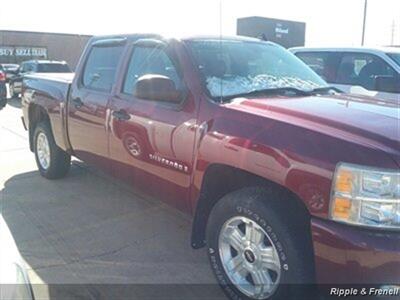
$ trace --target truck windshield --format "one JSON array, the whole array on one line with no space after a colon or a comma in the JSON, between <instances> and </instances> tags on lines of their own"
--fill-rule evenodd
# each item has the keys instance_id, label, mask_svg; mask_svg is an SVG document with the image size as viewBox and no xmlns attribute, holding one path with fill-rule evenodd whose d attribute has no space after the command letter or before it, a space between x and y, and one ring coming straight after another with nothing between
<instances>
[{"instance_id":1,"label":"truck windshield","mask_svg":"<svg viewBox=\"0 0 400 300\"><path fill-rule=\"evenodd\" d=\"M67 73L71 72L67 64L46 63L45 63L43 64L39 64L37 70L38 73Z\"/></svg>"},{"instance_id":2,"label":"truck windshield","mask_svg":"<svg viewBox=\"0 0 400 300\"><path fill-rule=\"evenodd\" d=\"M388 56L393 60L400 66L400 53L387 53Z\"/></svg>"},{"instance_id":3,"label":"truck windshield","mask_svg":"<svg viewBox=\"0 0 400 300\"><path fill-rule=\"evenodd\" d=\"M300 60L280 46L267 42L227 40L216 40L191 40L187 42L195 59L197 65L204 79L206 87L213 98L228 97L261 91L291 88L304 91L327 87L326 82Z\"/></svg>"}]
</instances>

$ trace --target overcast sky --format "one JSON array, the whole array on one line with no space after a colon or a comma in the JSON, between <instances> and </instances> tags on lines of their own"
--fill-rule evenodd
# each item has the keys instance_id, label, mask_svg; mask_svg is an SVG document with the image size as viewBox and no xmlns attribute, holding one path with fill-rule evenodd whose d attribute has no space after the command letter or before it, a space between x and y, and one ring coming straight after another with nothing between
<instances>
[{"instance_id":1,"label":"overcast sky","mask_svg":"<svg viewBox=\"0 0 400 300\"><path fill-rule=\"evenodd\" d=\"M307 23L306 44L310 46L348 45L359 46L361 39L364 0L106 0L62 0L19 0L15 3L18 7L17 11L5 9L5 5L0 5L0 29L91 34L130 33L141 32L153 32L176 36L198 34L219 34L222 29L222 34L231 35L236 34L236 18L258 15L268 17L302 21ZM391 43L392 23L396 21L395 43L400 45L400 0L369 0L369 5L366 38L366 45L387 45ZM219 9L222 5L222 15Z\"/></svg>"}]
</instances>

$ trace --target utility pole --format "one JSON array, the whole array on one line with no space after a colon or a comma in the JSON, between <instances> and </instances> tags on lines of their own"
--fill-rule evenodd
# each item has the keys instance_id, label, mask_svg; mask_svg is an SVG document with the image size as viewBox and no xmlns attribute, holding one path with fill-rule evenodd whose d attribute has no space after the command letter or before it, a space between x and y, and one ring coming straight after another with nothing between
<instances>
[{"instance_id":1,"label":"utility pole","mask_svg":"<svg viewBox=\"0 0 400 300\"><path fill-rule=\"evenodd\" d=\"M365 38L366 21L367 16L367 12L368 0L365 0L364 9L363 27L362 30L362 41L361 45L364 46Z\"/></svg>"},{"instance_id":2,"label":"utility pole","mask_svg":"<svg viewBox=\"0 0 400 300\"><path fill-rule=\"evenodd\" d=\"M391 42L391 46L394 46L395 40L396 24L395 20L393 20L392 29Z\"/></svg>"}]
</instances>

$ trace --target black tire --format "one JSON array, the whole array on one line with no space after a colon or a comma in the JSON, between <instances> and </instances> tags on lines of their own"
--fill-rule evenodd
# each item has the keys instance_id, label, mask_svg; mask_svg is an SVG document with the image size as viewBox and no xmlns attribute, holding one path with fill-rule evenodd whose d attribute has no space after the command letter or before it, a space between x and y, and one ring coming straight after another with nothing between
<instances>
[{"instance_id":1,"label":"black tire","mask_svg":"<svg viewBox=\"0 0 400 300\"><path fill-rule=\"evenodd\" d=\"M270 237L276 249L281 266L280 283L273 294L262 299L274 300L305 299L310 300L317 299L313 286L314 274L313 251L309 226L299 215L303 210L290 209L286 206L288 194L262 188L252 187L239 190L227 195L217 202L212 211L209 218L206 231L206 239L210 264L218 282L227 296L232 299L239 300L255 299L248 296L239 290L229 278L222 264L219 248L219 238L220 232L226 222L235 217L244 217L257 223Z\"/></svg>"},{"instance_id":2,"label":"black tire","mask_svg":"<svg viewBox=\"0 0 400 300\"><path fill-rule=\"evenodd\" d=\"M4 108L7 104L7 99L6 98L2 98L0 95L0 110Z\"/></svg>"},{"instance_id":3,"label":"black tire","mask_svg":"<svg viewBox=\"0 0 400 300\"><path fill-rule=\"evenodd\" d=\"M48 179L57 179L65 177L68 172L70 168L71 162L71 156L66 152L61 149L56 145L49 123L45 121L38 123L34 131L34 150L36 162L40 173L42 176ZM41 133L45 135L47 139L49 145L50 159L49 165L46 169L42 166L39 160L37 148L37 141L38 137Z\"/></svg>"},{"instance_id":4,"label":"black tire","mask_svg":"<svg viewBox=\"0 0 400 300\"><path fill-rule=\"evenodd\" d=\"M9 84L10 96L12 99L20 97L19 96L19 94L17 93L15 93L14 84L12 83Z\"/></svg>"}]
</instances>

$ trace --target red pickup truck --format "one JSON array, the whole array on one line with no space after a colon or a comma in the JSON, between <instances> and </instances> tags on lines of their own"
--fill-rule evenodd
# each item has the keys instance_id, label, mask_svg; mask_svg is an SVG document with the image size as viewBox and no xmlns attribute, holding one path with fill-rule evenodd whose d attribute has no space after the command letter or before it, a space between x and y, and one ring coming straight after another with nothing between
<instances>
[{"instance_id":1,"label":"red pickup truck","mask_svg":"<svg viewBox=\"0 0 400 300\"><path fill-rule=\"evenodd\" d=\"M310 293L310 289L298 288L313 284L363 284L384 287L400 285L400 153L399 108L392 104L370 98L351 96L329 87L318 75L293 55L278 45L249 38L194 37L182 39L167 39L157 35L122 35L92 38L83 54L75 74L39 74L26 76L23 83L23 124L29 131L30 148L35 154L40 174L49 179L61 178L69 172L71 155L111 173L193 216L191 245L195 248L206 246L212 268L225 293L232 299L300 299L300 293Z\"/></svg>"}]
</instances>

